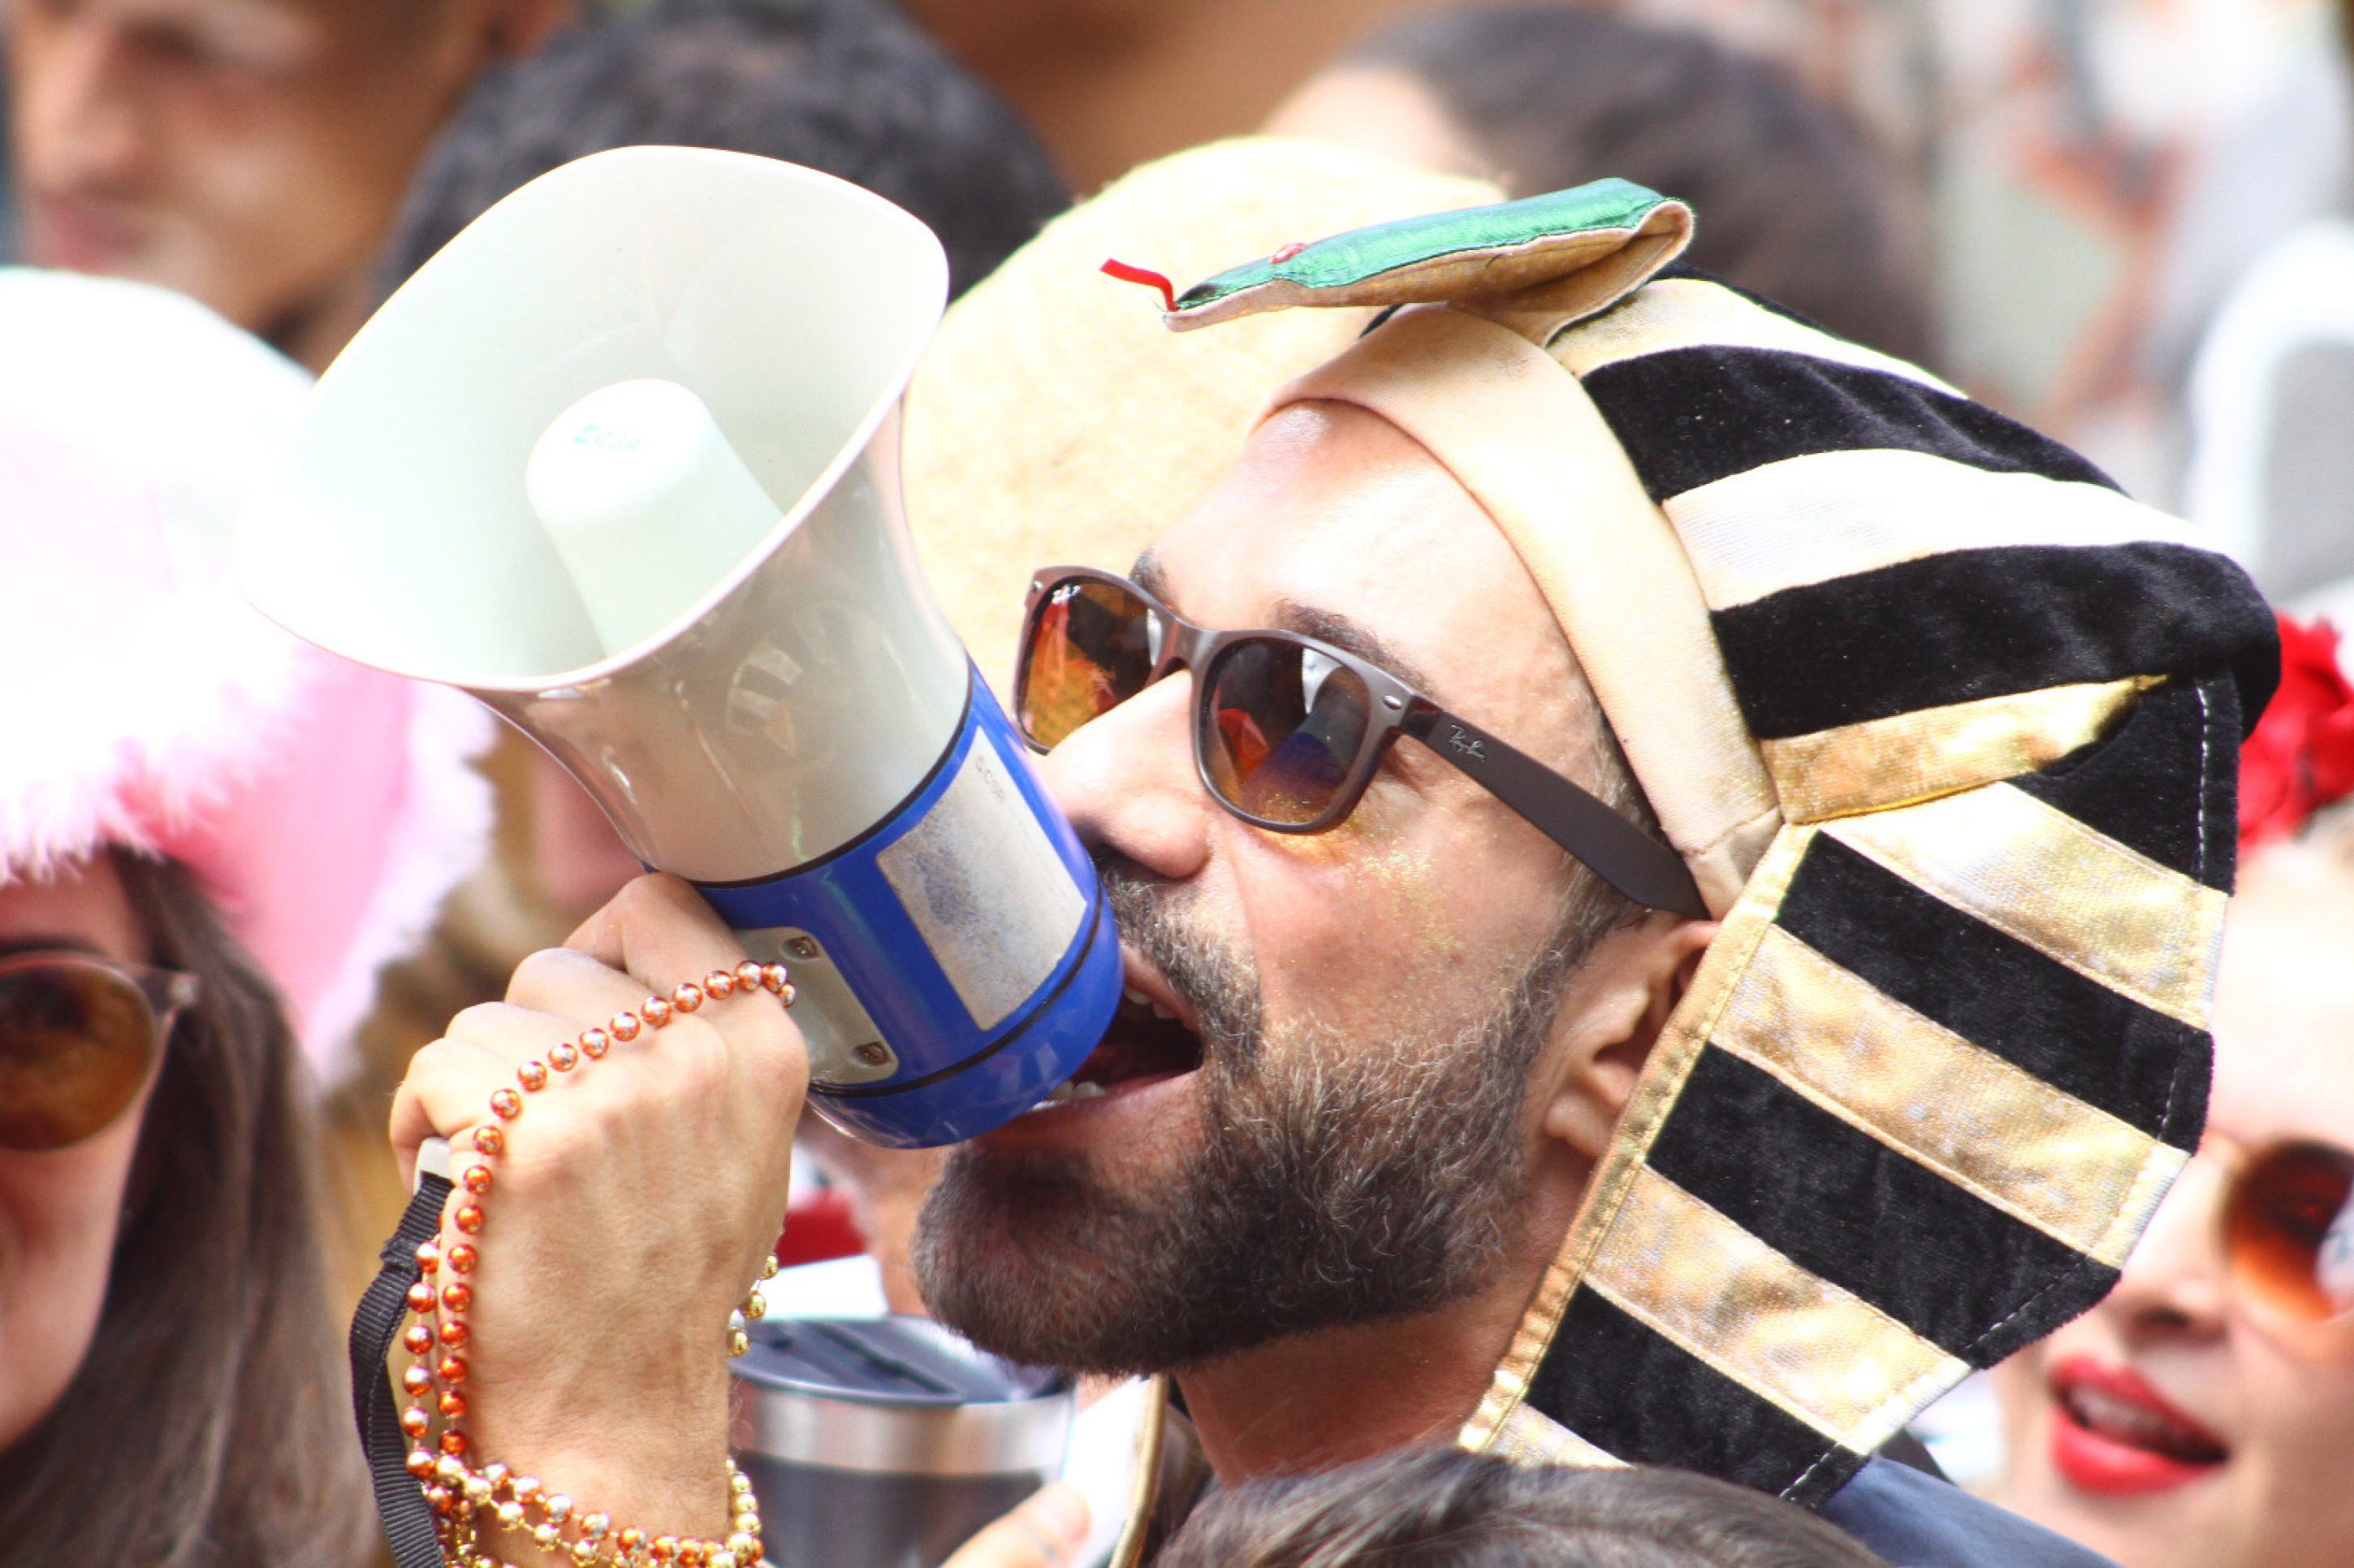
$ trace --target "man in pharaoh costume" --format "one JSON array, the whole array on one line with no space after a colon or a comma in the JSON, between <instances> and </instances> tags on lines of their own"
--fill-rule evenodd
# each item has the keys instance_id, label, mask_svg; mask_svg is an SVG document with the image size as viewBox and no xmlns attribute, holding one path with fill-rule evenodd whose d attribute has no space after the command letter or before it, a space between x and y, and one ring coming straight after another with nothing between
<instances>
[{"instance_id":1,"label":"man in pharaoh costume","mask_svg":"<svg viewBox=\"0 0 2354 1568\"><path fill-rule=\"evenodd\" d=\"M1935 1396L2098 1300L2200 1132L2210 987L2233 853L2235 749L2275 677L2273 620L2240 572L2072 454L1923 373L1674 265L1693 218L1678 202L1616 180L1511 205L1323 149L1239 143L1144 169L1060 222L953 312L909 405L909 500L929 568L953 597L1028 598L1010 690L1052 792L1096 853L1121 930L1129 1000L1073 1086L947 1160L916 1245L929 1306L989 1350L1103 1373L1165 1375L1172 1389L1164 1521L1202 1487L1448 1442L1537 1465L1677 1465L1783 1495L1905 1563L2060 1564L2085 1554L1880 1453ZM742 955L688 893L648 878L583 932L588 960L526 964L511 1016L476 1009L411 1073L402 1134L462 1131L492 1078L550 1027ZM662 1163L564 1139L579 1192L637 1174L571 1220L662 1234L663 1258L752 1255L775 1181L715 1180L709 1140L795 1097L791 1072L699 1073L549 1109L642 1150L649 1112L702 1128L695 1203L660 1196ZM566 1413L511 1402L501 1436L551 1474L571 1454L644 1514L681 1506L658 1489L724 1434L724 1394L583 1377ZM700 1029L752 1064L793 1059L792 1031L774 1009L712 1010ZM1260 256L1154 304L1096 270L1108 250L1129 277Z\"/></svg>"}]
</instances>

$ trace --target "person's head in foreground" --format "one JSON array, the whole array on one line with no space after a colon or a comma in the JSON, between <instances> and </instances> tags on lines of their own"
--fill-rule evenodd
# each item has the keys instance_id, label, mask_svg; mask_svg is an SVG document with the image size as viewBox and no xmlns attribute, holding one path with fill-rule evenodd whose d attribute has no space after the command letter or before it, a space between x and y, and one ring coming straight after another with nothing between
<instances>
[{"instance_id":1,"label":"person's head in foreground","mask_svg":"<svg viewBox=\"0 0 2354 1568\"><path fill-rule=\"evenodd\" d=\"M2243 755L2243 820L2249 853L2228 926L2217 999L2215 1076L2205 1137L2109 1295L2097 1308L1997 1372L2008 1455L2001 1493L2010 1507L2134 1568L2296 1568L2354 1560L2354 821L2337 800L2354 789L2354 703L2327 630L2284 626L2285 683Z\"/></svg>"},{"instance_id":2,"label":"person's head in foreground","mask_svg":"<svg viewBox=\"0 0 2354 1568\"><path fill-rule=\"evenodd\" d=\"M535 55L487 75L424 161L383 263L384 281L397 285L495 202L535 177L592 153L634 144L698 146L778 157L847 179L898 204L931 226L949 256L952 295L979 281L1067 202L1048 154L1011 109L892 8L850 0L653 0L569 30Z\"/></svg>"},{"instance_id":3,"label":"person's head in foreground","mask_svg":"<svg viewBox=\"0 0 2354 1568\"><path fill-rule=\"evenodd\" d=\"M934 1311L996 1351L1108 1372L1171 1371L1222 1479L1434 1440L1555 1461L1603 1455L1706 1471L1822 1508L1873 1542L1872 1517L1950 1506L1869 1457L1921 1404L2095 1301L2199 1124L2209 955L2232 871L2227 814L2241 708L2270 690L2271 619L2236 568L2125 499L2090 464L1896 362L1671 269L1685 210L1618 184L1276 250L1177 297L1173 324L1204 326L1281 305L1401 308L1272 399L1229 467L1124 575L1042 567L1013 695L1054 795L1093 846L1121 927L1131 998L1070 1094L955 1151L918 1237L918 1274ZM916 427L996 440L992 397L1046 419L1063 397L1148 463L1157 358L1146 341L1055 342L1006 291L1099 288L1054 230L967 303L1026 323L970 402L918 386ZM1216 149L1168 166L1168 199L1214 206L1215 175L1288 154ZM1018 506L1088 526L1086 503L1044 466Z\"/></svg>"},{"instance_id":4,"label":"person's head in foreground","mask_svg":"<svg viewBox=\"0 0 2354 1568\"><path fill-rule=\"evenodd\" d=\"M529 50L572 8L572 0L5 0L9 138L22 258L36 265L131 278L184 291L317 368L332 356L373 303L370 270L420 157L474 77L495 59Z\"/></svg>"},{"instance_id":5,"label":"person's head in foreground","mask_svg":"<svg viewBox=\"0 0 2354 1568\"><path fill-rule=\"evenodd\" d=\"M1926 277L1909 248L1899 182L1861 130L1776 65L1716 42L1701 30L1630 21L1596 7L1526 4L1446 7L1408 16L1355 44L1291 94L1267 122L1270 133L1330 139L1431 168L1495 178L1512 196L1532 196L1613 174L1685 198L1702 217L1688 260L1860 342L1915 360L1934 348Z\"/></svg>"},{"instance_id":6,"label":"person's head in foreground","mask_svg":"<svg viewBox=\"0 0 2354 1568\"><path fill-rule=\"evenodd\" d=\"M1569 1470L1526 1466L1452 1449L1409 1449L1321 1474L1253 1482L1216 1495L1204 1503L1156 1560L1157 1568L1879 1568L1883 1560L1802 1510L1707 1477L1665 1469Z\"/></svg>"},{"instance_id":7,"label":"person's head in foreground","mask_svg":"<svg viewBox=\"0 0 2354 1568\"><path fill-rule=\"evenodd\" d=\"M14 587L0 634L7 747L0 751L0 1537L12 1562L284 1565L360 1562L366 1481L352 1457L333 1319L322 1287L302 1040L329 1047L364 1008L372 969L447 884L443 863L483 806L450 757L428 754L444 697L335 667L259 620L227 582L228 534L246 482L305 403L308 376L198 305L143 285L0 270L0 336L10 347L0 398L0 572Z\"/></svg>"}]
</instances>

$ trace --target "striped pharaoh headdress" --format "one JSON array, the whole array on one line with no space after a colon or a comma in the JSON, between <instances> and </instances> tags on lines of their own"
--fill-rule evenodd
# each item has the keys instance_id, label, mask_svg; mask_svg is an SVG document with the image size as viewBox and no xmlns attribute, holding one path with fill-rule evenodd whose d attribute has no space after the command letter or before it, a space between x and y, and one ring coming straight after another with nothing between
<instances>
[{"instance_id":1,"label":"striped pharaoh headdress","mask_svg":"<svg viewBox=\"0 0 2354 1568\"><path fill-rule=\"evenodd\" d=\"M1818 1502L1936 1394L2087 1308L2104 1293L2200 1130L2208 1075L2208 1002L2234 848L2235 747L2274 679L2273 620L2241 572L2073 455L1908 365L1853 345L1673 262L1691 225L1685 207L1621 181L1360 230L1225 271L1176 298L1168 323L1182 329L1294 304L1401 307L1275 400L1338 399L1372 410L1425 446L1485 506L1546 596L1650 800L1723 926L1647 1065L1583 1207L1461 1440L1532 1460L1671 1463Z\"/></svg>"}]
</instances>

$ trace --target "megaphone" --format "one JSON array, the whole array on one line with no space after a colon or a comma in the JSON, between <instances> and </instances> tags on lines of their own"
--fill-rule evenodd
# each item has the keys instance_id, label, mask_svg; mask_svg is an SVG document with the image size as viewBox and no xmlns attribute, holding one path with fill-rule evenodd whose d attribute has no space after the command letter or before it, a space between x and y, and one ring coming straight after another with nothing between
<instances>
[{"instance_id":1,"label":"megaphone","mask_svg":"<svg viewBox=\"0 0 2354 1568\"><path fill-rule=\"evenodd\" d=\"M918 220L856 185L774 160L705 150L637 147L580 159L518 190L459 235L382 306L321 379L307 416L240 524L236 566L252 602L294 633L361 663L464 689L521 728L586 787L641 862L694 882L758 957L791 969L817 1109L854 1136L900 1148L961 1140L1023 1114L1078 1069L1120 1000L1117 935L1085 850L1040 788L1021 742L922 583L899 505L896 405L943 309L948 270L938 242Z\"/></svg>"}]
</instances>

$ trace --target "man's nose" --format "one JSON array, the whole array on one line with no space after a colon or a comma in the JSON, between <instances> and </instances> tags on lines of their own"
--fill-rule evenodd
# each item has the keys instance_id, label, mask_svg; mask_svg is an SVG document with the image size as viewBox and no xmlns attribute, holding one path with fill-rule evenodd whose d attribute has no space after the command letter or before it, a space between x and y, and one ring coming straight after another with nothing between
<instances>
[{"instance_id":1,"label":"man's nose","mask_svg":"<svg viewBox=\"0 0 2354 1568\"><path fill-rule=\"evenodd\" d=\"M1049 791L1089 847L1108 846L1161 877L1181 881L1197 873L1206 859L1214 805L1207 797L1194 767L1189 731L1193 676L1182 669L1074 732L1041 761L1041 772Z\"/></svg>"},{"instance_id":2,"label":"man's nose","mask_svg":"<svg viewBox=\"0 0 2354 1568\"><path fill-rule=\"evenodd\" d=\"M37 190L63 191L91 185L121 185L133 177L145 153L146 138L131 46L117 27L104 21L80 18L54 25L58 30L30 69L17 71L16 157L24 182Z\"/></svg>"},{"instance_id":3,"label":"man's nose","mask_svg":"<svg viewBox=\"0 0 2354 1568\"><path fill-rule=\"evenodd\" d=\"M2219 1208L2229 1175L2213 1156L2193 1158L2167 1195L2128 1260L2104 1309L2116 1313L2127 1336L2140 1340L2210 1338L2221 1331L2229 1307L2230 1290L2219 1235Z\"/></svg>"}]
</instances>

